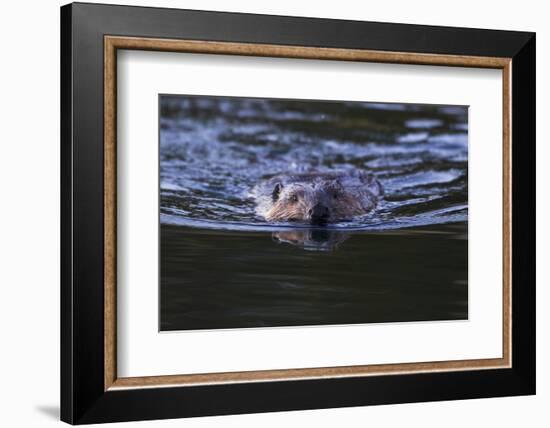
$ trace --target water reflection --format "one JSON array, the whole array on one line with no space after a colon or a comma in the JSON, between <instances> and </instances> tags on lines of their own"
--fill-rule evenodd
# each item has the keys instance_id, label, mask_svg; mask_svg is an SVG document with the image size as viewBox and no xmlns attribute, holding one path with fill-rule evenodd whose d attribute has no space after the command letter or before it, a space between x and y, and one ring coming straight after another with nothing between
<instances>
[{"instance_id":1,"label":"water reflection","mask_svg":"<svg viewBox=\"0 0 550 428\"><path fill-rule=\"evenodd\" d=\"M356 232L334 251L306 251L300 246L302 237L290 231L282 235L284 239L300 244L274 243L267 232L222 231L165 225L161 226L161 285L160 330L184 330L394 322L449 320L465 320L468 316L467 228L465 223L426 228L402 229L386 232ZM317 249L323 245L324 236L309 239L304 232L305 241Z\"/></svg>"},{"instance_id":2,"label":"water reflection","mask_svg":"<svg viewBox=\"0 0 550 428\"><path fill-rule=\"evenodd\" d=\"M335 250L345 241L350 238L350 232L341 231L324 228L313 228L305 229L288 230L275 232L272 235L274 242L290 244L310 251L331 251Z\"/></svg>"}]
</instances>

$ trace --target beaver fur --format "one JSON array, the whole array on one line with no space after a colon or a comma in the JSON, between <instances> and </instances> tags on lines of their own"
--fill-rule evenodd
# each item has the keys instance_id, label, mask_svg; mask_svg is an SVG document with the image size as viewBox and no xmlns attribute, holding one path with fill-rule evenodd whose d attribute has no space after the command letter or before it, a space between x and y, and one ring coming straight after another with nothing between
<instances>
[{"instance_id":1,"label":"beaver fur","mask_svg":"<svg viewBox=\"0 0 550 428\"><path fill-rule=\"evenodd\" d=\"M252 193L256 201L256 213L268 221L281 222L297 221L320 225L348 220L368 213L374 210L383 194L383 188L379 181L371 174L364 170L355 169L347 171L313 172L282 174L273 177L260 183L254 188Z\"/></svg>"}]
</instances>

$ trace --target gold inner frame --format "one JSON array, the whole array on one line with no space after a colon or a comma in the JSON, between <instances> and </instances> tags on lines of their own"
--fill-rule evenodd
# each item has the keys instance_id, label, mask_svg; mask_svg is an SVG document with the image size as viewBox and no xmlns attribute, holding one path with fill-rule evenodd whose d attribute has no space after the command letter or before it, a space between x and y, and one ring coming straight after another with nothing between
<instances>
[{"instance_id":1,"label":"gold inner frame","mask_svg":"<svg viewBox=\"0 0 550 428\"><path fill-rule=\"evenodd\" d=\"M226 383L292 380L319 378L357 377L361 376L505 368L511 367L512 358L511 351L511 191L511 58L447 55L296 46L241 43L105 36L104 41L104 390L151 387L185 386ZM502 332L503 336L502 358L366 365L251 371L119 378L117 374L116 267L117 212L116 207L117 172L116 127L117 49L273 57L427 65L487 68L501 69L503 85L503 310Z\"/></svg>"}]
</instances>

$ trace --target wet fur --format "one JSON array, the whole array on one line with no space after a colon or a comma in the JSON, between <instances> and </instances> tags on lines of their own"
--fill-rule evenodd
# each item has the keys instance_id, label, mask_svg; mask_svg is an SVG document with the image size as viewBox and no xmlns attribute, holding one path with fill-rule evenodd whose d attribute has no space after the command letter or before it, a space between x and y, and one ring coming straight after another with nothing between
<instances>
[{"instance_id":1,"label":"wet fur","mask_svg":"<svg viewBox=\"0 0 550 428\"><path fill-rule=\"evenodd\" d=\"M317 204L321 204L329 209L328 223L351 219L354 217L366 214L373 210L383 194L382 186L372 175L362 170L354 170L343 172L312 172L297 174L284 174L276 176L259 184L252 192L257 202L256 213L269 221L311 221L310 210Z\"/></svg>"}]
</instances>

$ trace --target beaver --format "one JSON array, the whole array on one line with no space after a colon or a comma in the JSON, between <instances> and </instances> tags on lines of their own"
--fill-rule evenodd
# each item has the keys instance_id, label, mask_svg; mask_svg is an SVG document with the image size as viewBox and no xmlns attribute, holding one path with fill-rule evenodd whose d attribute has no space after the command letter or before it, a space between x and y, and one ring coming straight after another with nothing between
<instances>
[{"instance_id":1,"label":"beaver","mask_svg":"<svg viewBox=\"0 0 550 428\"><path fill-rule=\"evenodd\" d=\"M369 213L375 208L383 194L383 188L379 181L371 174L363 170L354 169L346 171L310 172L277 175L257 185L252 192L256 200L256 213L269 221L301 221L316 225L323 225L340 221L350 220L354 217Z\"/></svg>"}]
</instances>

